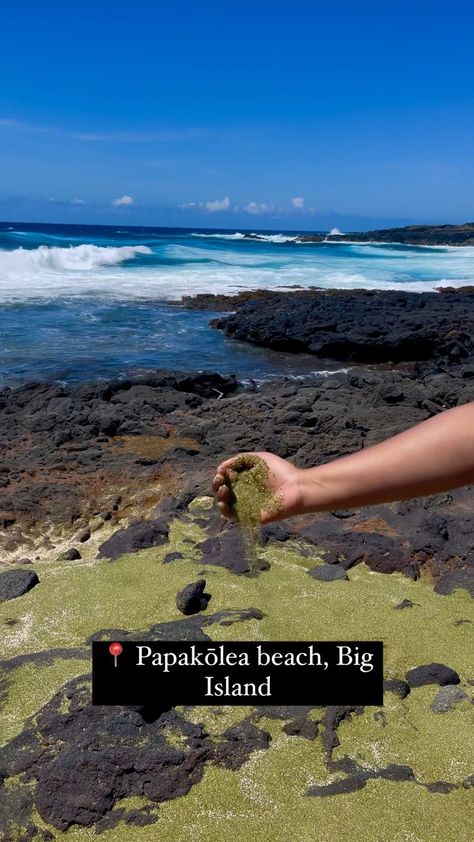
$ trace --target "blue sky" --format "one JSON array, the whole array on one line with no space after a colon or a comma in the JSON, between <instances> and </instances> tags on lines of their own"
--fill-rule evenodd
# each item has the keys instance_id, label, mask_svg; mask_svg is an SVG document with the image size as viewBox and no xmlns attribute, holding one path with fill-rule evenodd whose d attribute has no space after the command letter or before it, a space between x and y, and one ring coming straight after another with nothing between
<instances>
[{"instance_id":1,"label":"blue sky","mask_svg":"<svg viewBox=\"0 0 474 842\"><path fill-rule=\"evenodd\" d=\"M465 0L451 5L423 1L390 3L339 0L336 4L305 0L240 0L239 4L210 0L177 0L165 4L158 0L77 2L25 0L3 6L0 109L0 218L5 220L295 229L316 229L334 225L356 228L413 221L452 222L474 220L474 6Z\"/></svg>"}]
</instances>

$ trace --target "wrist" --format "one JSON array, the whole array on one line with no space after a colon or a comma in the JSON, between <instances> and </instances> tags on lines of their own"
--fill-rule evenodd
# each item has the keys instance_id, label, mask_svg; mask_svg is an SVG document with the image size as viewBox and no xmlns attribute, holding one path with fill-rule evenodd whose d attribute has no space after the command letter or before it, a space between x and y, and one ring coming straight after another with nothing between
<instances>
[{"instance_id":1,"label":"wrist","mask_svg":"<svg viewBox=\"0 0 474 842\"><path fill-rule=\"evenodd\" d=\"M332 463L300 470L298 478L299 496L299 506L301 514L312 512L321 512L339 508L346 508L348 496L347 490L334 474L334 470L330 467Z\"/></svg>"}]
</instances>

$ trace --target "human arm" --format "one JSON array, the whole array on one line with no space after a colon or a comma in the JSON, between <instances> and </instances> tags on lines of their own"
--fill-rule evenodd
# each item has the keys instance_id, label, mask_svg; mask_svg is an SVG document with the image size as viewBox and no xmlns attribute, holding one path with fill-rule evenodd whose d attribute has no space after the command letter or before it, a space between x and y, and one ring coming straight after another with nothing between
<instances>
[{"instance_id":1,"label":"human arm","mask_svg":"<svg viewBox=\"0 0 474 842\"><path fill-rule=\"evenodd\" d=\"M267 462L269 469L268 487L280 498L282 504L277 514L261 513L263 523L299 514L365 506L439 493L474 482L474 402L441 413L385 441L313 468L300 469L275 455L263 452L255 453ZM230 496L226 475L235 457L220 464L212 484L221 510L226 517L233 517L229 504Z\"/></svg>"}]
</instances>

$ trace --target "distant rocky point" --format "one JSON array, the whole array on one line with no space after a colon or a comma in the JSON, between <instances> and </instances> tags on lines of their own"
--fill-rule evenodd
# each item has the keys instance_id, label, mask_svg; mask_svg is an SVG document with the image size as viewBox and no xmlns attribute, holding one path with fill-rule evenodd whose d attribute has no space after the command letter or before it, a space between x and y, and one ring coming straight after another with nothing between
<instances>
[{"instance_id":1,"label":"distant rocky point","mask_svg":"<svg viewBox=\"0 0 474 842\"><path fill-rule=\"evenodd\" d=\"M299 242L322 242L328 240L338 242L350 241L400 243L408 245L431 246L441 246L445 245L458 246L474 245L474 222L457 225L413 225L402 227L382 229L363 232L335 233L327 235L317 234L311 234L303 235L299 238Z\"/></svg>"}]
</instances>

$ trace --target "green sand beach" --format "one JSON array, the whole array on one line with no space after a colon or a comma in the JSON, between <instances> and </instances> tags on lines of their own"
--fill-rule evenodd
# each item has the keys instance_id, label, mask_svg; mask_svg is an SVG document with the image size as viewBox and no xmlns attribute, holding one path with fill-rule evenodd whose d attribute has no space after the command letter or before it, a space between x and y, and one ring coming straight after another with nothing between
<instances>
[{"instance_id":1,"label":"green sand beach","mask_svg":"<svg viewBox=\"0 0 474 842\"><path fill-rule=\"evenodd\" d=\"M140 828L121 821L100 835L105 840L174 840L197 840L246 839L256 834L266 842L309 842L315 838L329 841L353 839L362 827L369 842L388 840L464 840L473 835L472 791L469 787L472 756L470 737L473 719L470 652L474 616L471 597L461 589L448 596L436 594L425 576L416 582L403 575L374 573L362 563L349 571L348 581L320 582L307 576L307 569L322 561L325 553L304 555L297 543L261 550L271 567L257 580L218 568L206 568L196 545L204 536L201 524L212 510L212 498L196 498L184 517L171 523L168 543L111 561L95 559L98 542L104 540L104 531L88 544L81 560L69 562L45 561L35 565L41 584L18 600L0 604L4 666L9 667L2 685L2 741L4 745L27 729L38 730L38 713L54 698L59 701L58 718L70 716L71 695L64 694L70 680L80 676L89 686L90 652L83 640L101 628L133 628L138 635L152 625L182 620L173 600L178 588L201 571L213 596L203 616L211 621L205 630L212 640L383 639L386 678L404 678L407 671L421 663L441 662L458 671L466 697L443 714L429 708L440 688L434 685L413 688L405 699L386 691L383 708L368 708L348 715L338 724L336 746L328 753L324 743L324 709L312 708L303 717L318 726L306 735L286 733L283 726L296 717L294 711L279 718L252 707L210 707L185 710L185 719L203 726L212 742L219 744L225 731L247 719L272 736L266 748L253 751L240 767L232 770L214 762L206 763L202 777L185 795L158 804L139 795L116 800L112 811L150 808L157 822ZM85 840L96 838L96 830L74 824L65 832L44 821L32 802L33 783L25 772L5 777L2 799L8 817L6 839L25 839L26 828L37 828L31 839L43 839L46 829L57 839ZM348 758L370 777L353 791L310 796L311 786L324 787L352 777L327 763ZM371 776L393 764L411 768L413 779L395 781ZM186 742L185 736L165 727L163 736L172 747ZM236 621L239 610L258 607L263 618ZM226 626L212 619L221 612L235 612L235 621ZM184 556L170 564L162 561L171 550ZM402 600L411 600L412 607L396 610ZM40 727L36 738L44 745Z\"/></svg>"}]
</instances>

